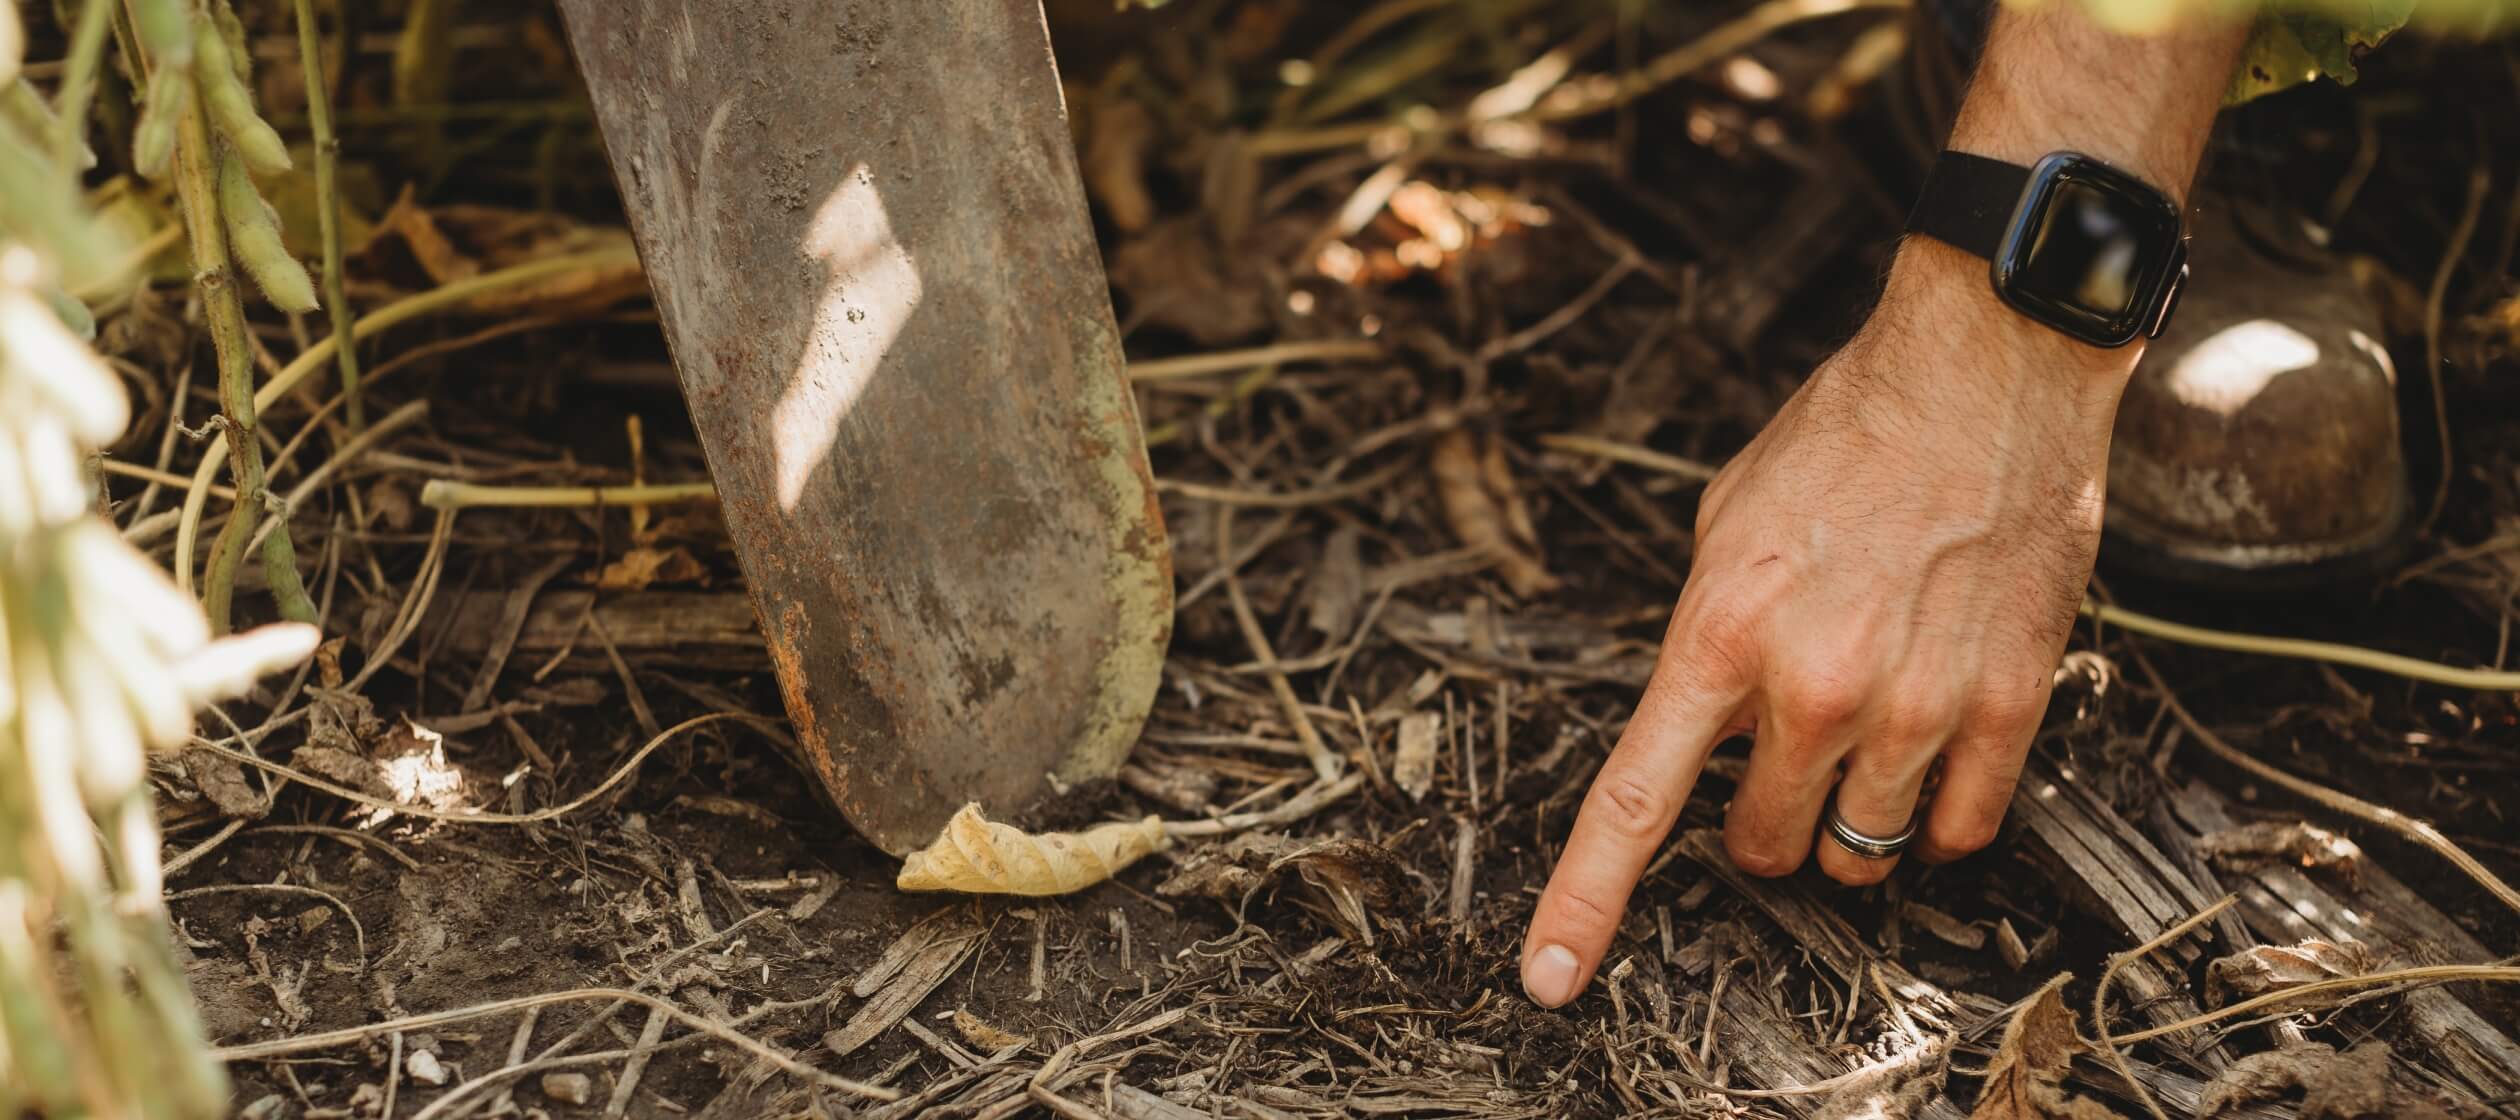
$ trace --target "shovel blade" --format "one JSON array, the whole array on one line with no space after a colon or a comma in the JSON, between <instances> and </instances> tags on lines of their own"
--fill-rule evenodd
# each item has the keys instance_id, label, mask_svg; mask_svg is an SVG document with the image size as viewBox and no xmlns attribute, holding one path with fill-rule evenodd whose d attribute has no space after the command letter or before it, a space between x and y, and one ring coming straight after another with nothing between
<instances>
[{"instance_id":1,"label":"shovel blade","mask_svg":"<svg viewBox=\"0 0 2520 1120\"><path fill-rule=\"evenodd\" d=\"M1164 535L1038 0L780 0L561 0L564 14L800 746L836 804L864 836L896 855L925 845L965 800L1019 818L1053 789L1114 774L1137 736L1156 686L1171 619L1171 573Z\"/></svg>"}]
</instances>

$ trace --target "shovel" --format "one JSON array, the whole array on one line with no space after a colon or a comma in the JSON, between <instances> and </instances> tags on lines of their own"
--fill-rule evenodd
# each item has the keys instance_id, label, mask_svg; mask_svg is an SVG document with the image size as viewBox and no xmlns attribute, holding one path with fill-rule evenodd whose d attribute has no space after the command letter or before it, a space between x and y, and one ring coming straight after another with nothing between
<instances>
[{"instance_id":1,"label":"shovel","mask_svg":"<svg viewBox=\"0 0 2520 1120\"><path fill-rule=\"evenodd\" d=\"M560 0L667 337L802 752L849 822L896 856L926 845L965 801L1018 820L1073 784L1113 776L1134 743L1156 688L1171 616L1170 560L1038 0Z\"/></svg>"}]
</instances>

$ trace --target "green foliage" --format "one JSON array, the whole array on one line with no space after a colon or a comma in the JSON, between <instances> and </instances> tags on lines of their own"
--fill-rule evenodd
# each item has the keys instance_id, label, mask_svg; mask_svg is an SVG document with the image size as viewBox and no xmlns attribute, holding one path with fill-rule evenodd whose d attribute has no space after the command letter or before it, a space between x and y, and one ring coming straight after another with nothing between
<instances>
[{"instance_id":1,"label":"green foliage","mask_svg":"<svg viewBox=\"0 0 2520 1120\"><path fill-rule=\"evenodd\" d=\"M2473 37L2503 32L2520 19L2519 0L2263 0L2075 0L2107 27L2133 34L2157 34L2190 19L2255 17L2255 24L2226 94L2226 103L2234 103L2324 77L2347 85L2355 80L2358 59L2405 27ZM2030 5L2044 0L2008 0Z\"/></svg>"},{"instance_id":2,"label":"green foliage","mask_svg":"<svg viewBox=\"0 0 2520 1120\"><path fill-rule=\"evenodd\" d=\"M2260 14L2225 97L2230 104L2322 77L2350 85L2356 78L2355 62L2361 52L2376 47L2406 24L2415 7L2415 0L2368 0L2350 6L2354 12L2272 11Z\"/></svg>"}]
</instances>

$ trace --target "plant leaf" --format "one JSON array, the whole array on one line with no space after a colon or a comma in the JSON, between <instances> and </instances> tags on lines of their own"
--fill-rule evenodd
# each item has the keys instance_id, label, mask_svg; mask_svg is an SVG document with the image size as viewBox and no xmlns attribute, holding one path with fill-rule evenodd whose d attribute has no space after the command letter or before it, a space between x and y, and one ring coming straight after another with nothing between
<instances>
[{"instance_id":1,"label":"plant leaf","mask_svg":"<svg viewBox=\"0 0 2520 1120\"><path fill-rule=\"evenodd\" d=\"M2023 1004L2004 1030L1997 1054L1988 1066L1984 1086L1969 1120L2120 1120L2118 1114L2092 1100L2069 1094L2061 1084L2075 1056L2085 1048L2076 1032L2075 1018L2062 1000L2061 989L2073 976L2064 972L2053 978Z\"/></svg>"}]
</instances>

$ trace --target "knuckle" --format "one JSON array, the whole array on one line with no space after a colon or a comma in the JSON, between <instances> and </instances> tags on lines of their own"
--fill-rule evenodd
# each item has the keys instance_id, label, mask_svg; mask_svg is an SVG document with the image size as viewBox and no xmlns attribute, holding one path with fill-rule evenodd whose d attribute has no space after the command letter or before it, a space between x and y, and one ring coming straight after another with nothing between
<instances>
[{"instance_id":1,"label":"knuckle","mask_svg":"<svg viewBox=\"0 0 2520 1120\"><path fill-rule=\"evenodd\" d=\"M1694 534L1701 538L1706 537L1717 521L1726 498L1737 483L1739 475L1737 464L1727 464L1703 490L1693 525Z\"/></svg>"},{"instance_id":2,"label":"knuckle","mask_svg":"<svg viewBox=\"0 0 2520 1120\"><path fill-rule=\"evenodd\" d=\"M1587 938L1606 934L1616 928L1620 916L1617 910L1607 905L1603 901L1579 889L1569 889L1558 895L1555 901L1555 917L1559 924L1581 937Z\"/></svg>"},{"instance_id":3,"label":"knuckle","mask_svg":"<svg viewBox=\"0 0 2520 1120\"><path fill-rule=\"evenodd\" d=\"M1754 660L1754 638L1749 627L1749 613L1718 595L1695 595L1683 599L1671 616L1671 624L1663 633L1663 650L1656 660L1649 689L1740 689L1749 679L1749 663Z\"/></svg>"},{"instance_id":4,"label":"knuckle","mask_svg":"<svg viewBox=\"0 0 2520 1120\"><path fill-rule=\"evenodd\" d=\"M2025 688L2014 686L1988 685L1975 690L1964 703L1962 716L1967 725L2001 732L2007 736L2017 733L2025 736L2034 727L2044 711L2047 689L2039 687Z\"/></svg>"},{"instance_id":5,"label":"knuckle","mask_svg":"<svg viewBox=\"0 0 2520 1120\"><path fill-rule=\"evenodd\" d=\"M1596 780L1591 792L1592 809L1606 826L1623 839L1651 842L1658 839L1669 826L1673 807L1671 794L1628 770L1621 769L1603 773Z\"/></svg>"},{"instance_id":6,"label":"knuckle","mask_svg":"<svg viewBox=\"0 0 2520 1120\"><path fill-rule=\"evenodd\" d=\"M1724 841L1727 855L1736 867L1748 874L1764 878L1775 878L1791 874L1797 867L1799 861L1793 860L1760 841L1735 835L1732 830L1728 830Z\"/></svg>"},{"instance_id":7,"label":"knuckle","mask_svg":"<svg viewBox=\"0 0 2520 1120\"><path fill-rule=\"evenodd\" d=\"M1698 661L1724 662L1738 659L1751 641L1753 612L1735 595L1707 595L1676 612L1665 646L1667 650L1685 650Z\"/></svg>"},{"instance_id":8,"label":"knuckle","mask_svg":"<svg viewBox=\"0 0 2520 1120\"><path fill-rule=\"evenodd\" d=\"M1973 853L1990 846L1998 836L2002 820L2001 815L1970 811L1948 822L1938 819L1930 826L1934 848L1955 856Z\"/></svg>"},{"instance_id":9,"label":"knuckle","mask_svg":"<svg viewBox=\"0 0 2520 1120\"><path fill-rule=\"evenodd\" d=\"M1839 728L1850 724L1861 714L1867 700L1864 680L1853 672L1839 666L1822 663L1806 667L1783 691L1783 698L1791 717L1804 726L1823 728Z\"/></svg>"}]
</instances>

